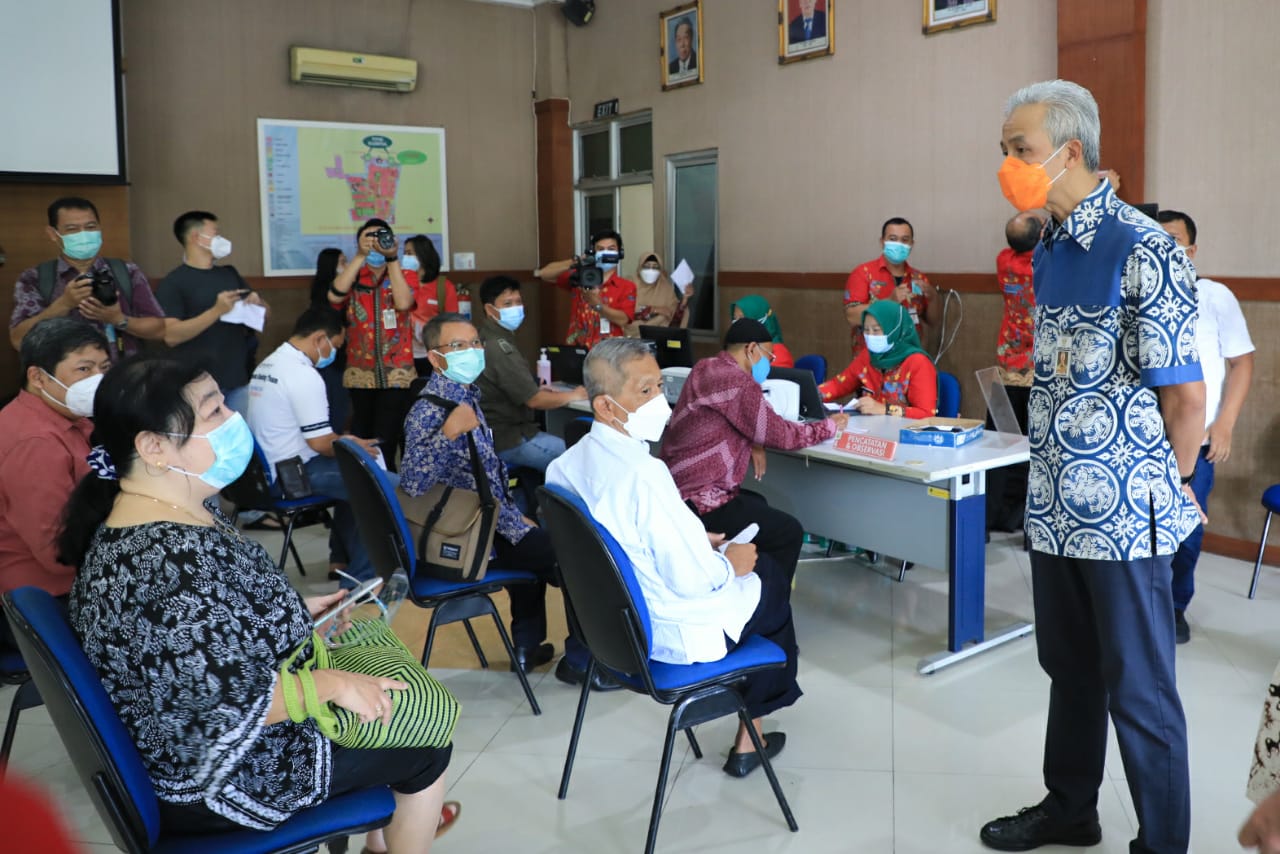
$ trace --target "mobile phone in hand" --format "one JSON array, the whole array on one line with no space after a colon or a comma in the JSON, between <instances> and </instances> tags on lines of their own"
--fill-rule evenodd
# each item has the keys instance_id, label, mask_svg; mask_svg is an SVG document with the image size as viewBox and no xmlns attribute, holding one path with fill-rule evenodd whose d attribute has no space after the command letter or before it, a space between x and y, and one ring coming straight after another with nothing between
<instances>
[{"instance_id":1,"label":"mobile phone in hand","mask_svg":"<svg viewBox=\"0 0 1280 854\"><path fill-rule=\"evenodd\" d=\"M382 578L375 578L362 583L352 590L342 601L331 607L315 618L313 628L325 636L337 623L336 618L350 608L370 601L369 594L382 585Z\"/></svg>"}]
</instances>

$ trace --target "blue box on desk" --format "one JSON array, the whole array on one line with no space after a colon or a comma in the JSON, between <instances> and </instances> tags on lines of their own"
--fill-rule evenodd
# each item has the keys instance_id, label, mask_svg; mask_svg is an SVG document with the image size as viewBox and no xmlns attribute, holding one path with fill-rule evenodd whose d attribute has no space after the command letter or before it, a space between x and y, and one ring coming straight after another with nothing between
<instances>
[{"instance_id":1,"label":"blue box on desk","mask_svg":"<svg viewBox=\"0 0 1280 854\"><path fill-rule=\"evenodd\" d=\"M901 444L921 445L954 448L958 448L978 440L984 432L984 423L977 420L933 417L914 421L901 428L899 440Z\"/></svg>"}]
</instances>

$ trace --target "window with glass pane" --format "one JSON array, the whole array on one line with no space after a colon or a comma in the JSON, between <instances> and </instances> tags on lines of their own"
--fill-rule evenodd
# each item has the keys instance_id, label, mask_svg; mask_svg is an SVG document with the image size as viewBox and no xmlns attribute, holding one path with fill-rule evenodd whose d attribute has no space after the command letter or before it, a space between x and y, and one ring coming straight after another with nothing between
<instances>
[{"instance_id":1,"label":"window with glass pane","mask_svg":"<svg viewBox=\"0 0 1280 854\"><path fill-rule=\"evenodd\" d=\"M673 243L669 264L673 269L682 260L686 260L696 276L692 284L694 296L689 305L691 328L716 330L716 246L718 230L717 164L714 159L704 161L686 164L670 163L672 196L668 201Z\"/></svg>"},{"instance_id":2,"label":"window with glass pane","mask_svg":"<svg viewBox=\"0 0 1280 854\"><path fill-rule=\"evenodd\" d=\"M602 194L584 196L584 202L583 219L587 233L583 237L583 249L588 248L587 243L589 236L603 230L614 229L615 215L614 194L612 190Z\"/></svg>"},{"instance_id":3,"label":"window with glass pane","mask_svg":"<svg viewBox=\"0 0 1280 854\"><path fill-rule=\"evenodd\" d=\"M610 135L608 129L594 132L580 134L579 141L581 160L579 172L579 179L610 178Z\"/></svg>"},{"instance_id":4,"label":"window with glass pane","mask_svg":"<svg viewBox=\"0 0 1280 854\"><path fill-rule=\"evenodd\" d=\"M632 174L652 171L652 125L648 122L624 126L619 129L620 145L620 174Z\"/></svg>"}]
</instances>

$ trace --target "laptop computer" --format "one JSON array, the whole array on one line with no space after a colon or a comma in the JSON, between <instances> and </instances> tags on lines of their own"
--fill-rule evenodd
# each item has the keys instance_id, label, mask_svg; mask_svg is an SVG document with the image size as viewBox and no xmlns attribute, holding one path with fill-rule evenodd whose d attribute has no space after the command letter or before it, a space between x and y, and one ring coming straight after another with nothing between
<instances>
[{"instance_id":1,"label":"laptop computer","mask_svg":"<svg viewBox=\"0 0 1280 854\"><path fill-rule=\"evenodd\" d=\"M680 328L653 326L639 326L640 338L650 342L660 368L682 367L691 368L694 363L690 331L686 328Z\"/></svg>"},{"instance_id":2,"label":"laptop computer","mask_svg":"<svg viewBox=\"0 0 1280 854\"><path fill-rule=\"evenodd\" d=\"M547 345L546 349L551 366L551 373L553 384L563 383L570 387L575 387L583 384L583 366L588 352L586 348L564 345Z\"/></svg>"},{"instance_id":3,"label":"laptop computer","mask_svg":"<svg viewBox=\"0 0 1280 854\"><path fill-rule=\"evenodd\" d=\"M800 390L800 405L799 409L800 421L804 422L824 420L827 416L814 374L808 370L804 369L772 367L769 374L769 379L777 379L790 381L796 383Z\"/></svg>"}]
</instances>

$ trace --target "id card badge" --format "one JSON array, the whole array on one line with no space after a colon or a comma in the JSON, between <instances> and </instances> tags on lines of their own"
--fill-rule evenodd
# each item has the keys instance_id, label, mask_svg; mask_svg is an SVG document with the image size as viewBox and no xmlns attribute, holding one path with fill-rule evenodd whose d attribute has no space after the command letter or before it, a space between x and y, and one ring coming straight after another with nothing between
<instances>
[{"instance_id":1,"label":"id card badge","mask_svg":"<svg viewBox=\"0 0 1280 854\"><path fill-rule=\"evenodd\" d=\"M602 317L600 319L600 331L602 335L608 335L611 331L611 324L606 318Z\"/></svg>"},{"instance_id":2,"label":"id card badge","mask_svg":"<svg viewBox=\"0 0 1280 854\"><path fill-rule=\"evenodd\" d=\"M382 317L382 324L385 329L394 329L397 325L396 311L392 308L388 309L383 309L381 313Z\"/></svg>"},{"instance_id":3,"label":"id card badge","mask_svg":"<svg viewBox=\"0 0 1280 854\"><path fill-rule=\"evenodd\" d=\"M908 309L913 325L919 327L919 315L918 310L913 303Z\"/></svg>"},{"instance_id":4,"label":"id card badge","mask_svg":"<svg viewBox=\"0 0 1280 854\"><path fill-rule=\"evenodd\" d=\"M1065 377L1069 376L1072 341L1071 335L1064 333L1060 333L1057 339L1055 355L1055 366L1054 375L1058 377Z\"/></svg>"}]
</instances>

